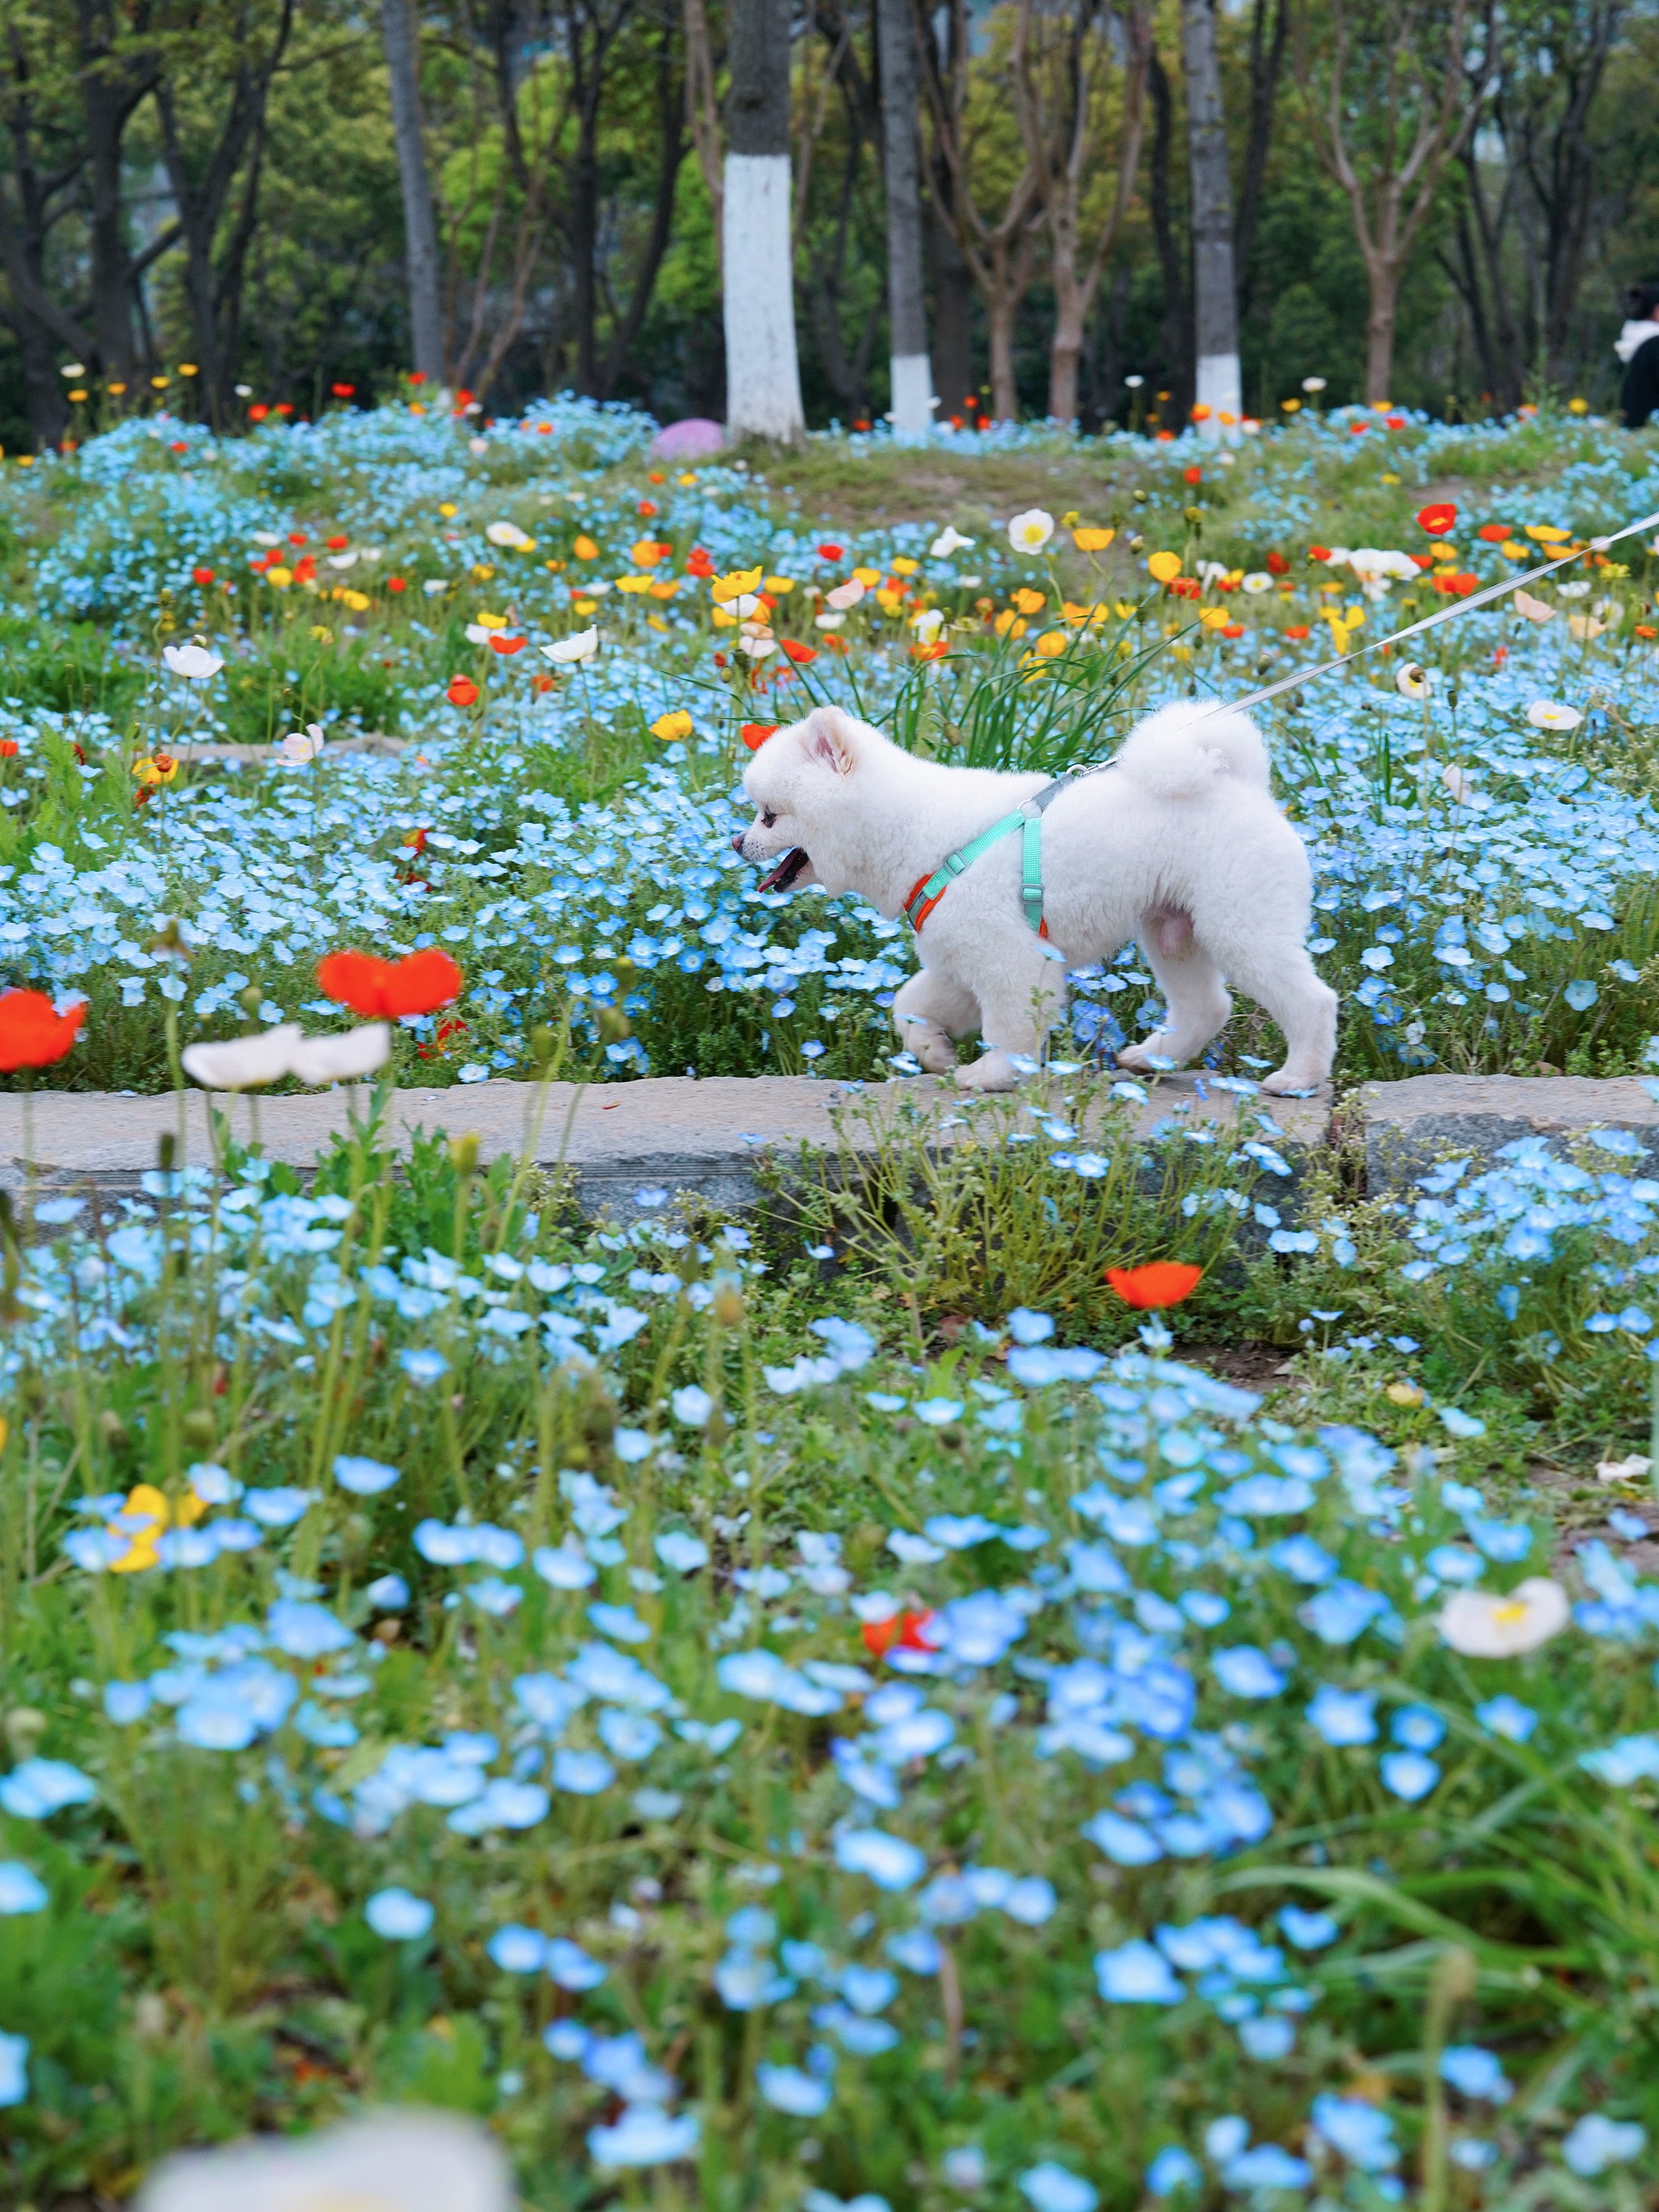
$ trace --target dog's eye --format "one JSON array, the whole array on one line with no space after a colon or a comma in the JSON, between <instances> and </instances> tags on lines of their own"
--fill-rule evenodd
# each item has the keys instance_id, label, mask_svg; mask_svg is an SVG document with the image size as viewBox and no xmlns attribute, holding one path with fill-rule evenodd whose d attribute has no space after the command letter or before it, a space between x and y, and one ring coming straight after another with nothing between
<instances>
[{"instance_id":1,"label":"dog's eye","mask_svg":"<svg viewBox=\"0 0 1659 2212\"><path fill-rule=\"evenodd\" d=\"M774 826L778 817L774 811L763 808L761 815L762 826L768 828Z\"/></svg>"}]
</instances>

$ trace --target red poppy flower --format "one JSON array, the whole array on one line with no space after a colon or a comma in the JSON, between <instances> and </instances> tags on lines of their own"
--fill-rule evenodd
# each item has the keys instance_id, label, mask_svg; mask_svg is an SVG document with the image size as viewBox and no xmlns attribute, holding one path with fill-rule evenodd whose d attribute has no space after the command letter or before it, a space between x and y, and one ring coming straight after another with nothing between
<instances>
[{"instance_id":1,"label":"red poppy flower","mask_svg":"<svg viewBox=\"0 0 1659 2212\"><path fill-rule=\"evenodd\" d=\"M647 518L654 517L659 511L656 503L647 499L639 501L636 511L640 516Z\"/></svg>"},{"instance_id":2,"label":"red poppy flower","mask_svg":"<svg viewBox=\"0 0 1659 2212\"><path fill-rule=\"evenodd\" d=\"M492 631L489 637L489 647L498 655L509 656L520 651L527 642L526 636L508 637Z\"/></svg>"},{"instance_id":3,"label":"red poppy flower","mask_svg":"<svg viewBox=\"0 0 1659 2212\"><path fill-rule=\"evenodd\" d=\"M1480 538L1489 543L1501 543L1512 534L1509 525L1495 522L1480 526L1476 533Z\"/></svg>"},{"instance_id":4,"label":"red poppy flower","mask_svg":"<svg viewBox=\"0 0 1659 2212\"><path fill-rule=\"evenodd\" d=\"M280 416L285 417L294 415L295 408L293 403L277 403L274 411Z\"/></svg>"},{"instance_id":5,"label":"red poppy flower","mask_svg":"<svg viewBox=\"0 0 1659 2212\"><path fill-rule=\"evenodd\" d=\"M1285 634L1288 639L1297 641L1305 641L1310 635L1310 627L1305 624L1288 625Z\"/></svg>"},{"instance_id":6,"label":"red poppy flower","mask_svg":"<svg viewBox=\"0 0 1659 2212\"><path fill-rule=\"evenodd\" d=\"M1408 556L1420 570L1426 570L1433 566L1434 556L1428 553L1414 553Z\"/></svg>"},{"instance_id":7,"label":"red poppy flower","mask_svg":"<svg viewBox=\"0 0 1659 2212\"><path fill-rule=\"evenodd\" d=\"M198 586L205 587L214 581L216 573L212 568L199 564L192 569L192 582Z\"/></svg>"},{"instance_id":8,"label":"red poppy flower","mask_svg":"<svg viewBox=\"0 0 1659 2212\"><path fill-rule=\"evenodd\" d=\"M288 535L288 543L296 547L303 546L307 541L306 533L299 532L290 532Z\"/></svg>"},{"instance_id":9,"label":"red poppy flower","mask_svg":"<svg viewBox=\"0 0 1659 2212\"><path fill-rule=\"evenodd\" d=\"M1322 562L1329 560L1330 549L1316 544L1309 547L1309 559Z\"/></svg>"},{"instance_id":10,"label":"red poppy flower","mask_svg":"<svg viewBox=\"0 0 1659 2212\"><path fill-rule=\"evenodd\" d=\"M446 696L449 703L459 708L466 708L475 704L479 696L479 688L472 679L463 674L458 674L451 678L447 689Z\"/></svg>"},{"instance_id":11,"label":"red poppy flower","mask_svg":"<svg viewBox=\"0 0 1659 2212\"><path fill-rule=\"evenodd\" d=\"M799 665L808 665L817 658L816 648L785 637L780 641L781 651L787 659Z\"/></svg>"},{"instance_id":12,"label":"red poppy flower","mask_svg":"<svg viewBox=\"0 0 1659 2212\"><path fill-rule=\"evenodd\" d=\"M869 419L855 419L852 426L855 432L868 432L872 427Z\"/></svg>"},{"instance_id":13,"label":"red poppy flower","mask_svg":"<svg viewBox=\"0 0 1659 2212\"><path fill-rule=\"evenodd\" d=\"M896 1646L899 1649L930 1652L937 1649L937 1644L929 1632L937 1616L932 1610L920 1612L902 1611L882 1621L867 1621L861 1626L861 1638L871 1656L881 1660Z\"/></svg>"},{"instance_id":14,"label":"red poppy flower","mask_svg":"<svg viewBox=\"0 0 1659 2212\"><path fill-rule=\"evenodd\" d=\"M1407 427L1407 419L1404 416L1390 415L1385 418L1387 427L1391 429L1397 430Z\"/></svg>"},{"instance_id":15,"label":"red poppy flower","mask_svg":"<svg viewBox=\"0 0 1659 2212\"><path fill-rule=\"evenodd\" d=\"M780 726L774 723L746 722L741 726L740 735L744 744L750 750L758 750L776 730Z\"/></svg>"},{"instance_id":16,"label":"red poppy flower","mask_svg":"<svg viewBox=\"0 0 1659 2212\"><path fill-rule=\"evenodd\" d=\"M333 397L343 399L349 398L355 395L356 387L354 384L337 381L331 384L331 391Z\"/></svg>"},{"instance_id":17,"label":"red poppy flower","mask_svg":"<svg viewBox=\"0 0 1659 2212\"><path fill-rule=\"evenodd\" d=\"M175 453L185 453L188 449L186 441L172 441L170 450Z\"/></svg>"},{"instance_id":18,"label":"red poppy flower","mask_svg":"<svg viewBox=\"0 0 1659 2212\"><path fill-rule=\"evenodd\" d=\"M394 574L387 579L387 589L391 592L396 593L401 592L407 588L406 580Z\"/></svg>"},{"instance_id":19,"label":"red poppy flower","mask_svg":"<svg viewBox=\"0 0 1659 2212\"><path fill-rule=\"evenodd\" d=\"M1194 465L1188 467L1183 472L1183 480L1190 485L1196 485L1202 482L1202 470L1198 466Z\"/></svg>"},{"instance_id":20,"label":"red poppy flower","mask_svg":"<svg viewBox=\"0 0 1659 2212\"><path fill-rule=\"evenodd\" d=\"M1431 537L1443 538L1455 526L1458 510L1454 503L1440 502L1426 506L1417 513L1416 521Z\"/></svg>"},{"instance_id":21,"label":"red poppy flower","mask_svg":"<svg viewBox=\"0 0 1659 2212\"><path fill-rule=\"evenodd\" d=\"M9 758L17 757L20 749L15 740L8 738L0 739L0 758Z\"/></svg>"},{"instance_id":22,"label":"red poppy flower","mask_svg":"<svg viewBox=\"0 0 1659 2212\"><path fill-rule=\"evenodd\" d=\"M49 996L33 989L15 988L0 994L0 1072L9 1073L24 1068L37 1069L53 1064L66 1055L75 1043L88 1010L84 1002L58 1015Z\"/></svg>"},{"instance_id":23,"label":"red poppy flower","mask_svg":"<svg viewBox=\"0 0 1659 2212\"><path fill-rule=\"evenodd\" d=\"M1370 428L1369 422L1358 422L1349 425L1351 434L1364 434Z\"/></svg>"},{"instance_id":24,"label":"red poppy flower","mask_svg":"<svg viewBox=\"0 0 1659 2212\"><path fill-rule=\"evenodd\" d=\"M1144 1264L1132 1268L1108 1267L1104 1279L1117 1295L1138 1310L1157 1310L1178 1304L1190 1295L1202 1279L1204 1270L1198 1265L1165 1261Z\"/></svg>"},{"instance_id":25,"label":"red poppy flower","mask_svg":"<svg viewBox=\"0 0 1659 2212\"><path fill-rule=\"evenodd\" d=\"M318 982L325 994L366 1019L385 1019L431 1012L455 1000L464 985L461 971L448 954L431 945L392 963L355 950L328 954L318 963Z\"/></svg>"},{"instance_id":26,"label":"red poppy flower","mask_svg":"<svg viewBox=\"0 0 1659 2212\"><path fill-rule=\"evenodd\" d=\"M711 556L705 549L698 547L693 549L687 560L687 574L695 578L705 580L715 573L714 564Z\"/></svg>"},{"instance_id":27,"label":"red poppy flower","mask_svg":"<svg viewBox=\"0 0 1659 2212\"><path fill-rule=\"evenodd\" d=\"M839 562L844 556L844 550L840 544L826 542L819 544L817 549L819 557L826 562Z\"/></svg>"},{"instance_id":28,"label":"red poppy flower","mask_svg":"<svg viewBox=\"0 0 1659 2212\"><path fill-rule=\"evenodd\" d=\"M1272 550L1266 556L1266 565L1269 572L1277 577L1287 574L1290 565L1288 560L1281 552Z\"/></svg>"},{"instance_id":29,"label":"red poppy flower","mask_svg":"<svg viewBox=\"0 0 1659 2212\"><path fill-rule=\"evenodd\" d=\"M1222 635L1230 639L1236 639L1244 635L1243 624L1235 622L1224 625L1222 630Z\"/></svg>"},{"instance_id":30,"label":"red poppy flower","mask_svg":"<svg viewBox=\"0 0 1659 2212\"><path fill-rule=\"evenodd\" d=\"M267 418L270 411L269 406L261 403L255 403L248 408L249 419L257 423Z\"/></svg>"},{"instance_id":31,"label":"red poppy flower","mask_svg":"<svg viewBox=\"0 0 1659 2212\"><path fill-rule=\"evenodd\" d=\"M331 551L339 551L344 550L349 544L349 538L343 534L336 534L329 537L325 541L326 548Z\"/></svg>"}]
</instances>

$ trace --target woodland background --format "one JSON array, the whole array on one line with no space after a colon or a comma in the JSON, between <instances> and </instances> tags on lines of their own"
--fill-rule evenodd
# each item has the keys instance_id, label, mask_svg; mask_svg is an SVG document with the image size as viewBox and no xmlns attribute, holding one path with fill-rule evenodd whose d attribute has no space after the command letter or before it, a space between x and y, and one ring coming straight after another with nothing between
<instances>
[{"instance_id":1,"label":"woodland background","mask_svg":"<svg viewBox=\"0 0 1659 2212\"><path fill-rule=\"evenodd\" d=\"M52 445L143 403L228 423L253 404L306 414L382 398L411 368L403 224L381 8L340 0L0 0L0 441L10 450ZM1528 398L1614 398L1620 286L1659 274L1659 15L1631 1L1248 0L1219 12L1246 406L1265 415L1318 374L1325 404L1364 397L1368 289L1352 199L1332 161L1331 114L1377 172L1409 167L1418 108L1447 85L1462 141L1444 155L1402 261L1391 400L1460 417L1500 413ZM724 411L720 269L709 181L718 180L728 26L726 0L418 0L413 9L428 162L439 216L447 378L500 412L556 388L641 403L663 418ZM989 407L984 239L1001 237L1000 282L1013 286L1013 400L1029 417L1048 411L1054 263L1011 87L1012 49L1036 36L1056 143L1081 168L1080 221L1102 224L1119 181L1125 21L1114 0L951 1L918 15L929 327L941 419ZM790 29L797 309L808 422L868 423L887 405L887 299L875 0L805 0ZM1194 344L1181 6L1146 0L1152 46L1127 199L1085 324L1077 382L1080 422L1182 421L1192 398ZM1408 45L1415 78L1389 78L1378 54ZM959 115L954 172L940 124ZM71 404L78 363L93 396Z\"/></svg>"}]
</instances>

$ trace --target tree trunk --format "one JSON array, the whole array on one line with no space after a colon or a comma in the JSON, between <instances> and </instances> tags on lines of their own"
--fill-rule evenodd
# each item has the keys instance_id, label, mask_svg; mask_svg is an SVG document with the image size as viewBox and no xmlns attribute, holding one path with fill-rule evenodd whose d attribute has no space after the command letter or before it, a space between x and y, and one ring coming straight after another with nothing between
<instances>
[{"instance_id":1,"label":"tree trunk","mask_svg":"<svg viewBox=\"0 0 1659 2212\"><path fill-rule=\"evenodd\" d=\"M434 386L443 383L445 364L440 261L435 218L423 140L416 34L411 11L417 0L382 0L382 25L405 229L407 283L414 368Z\"/></svg>"},{"instance_id":2,"label":"tree trunk","mask_svg":"<svg viewBox=\"0 0 1659 2212\"><path fill-rule=\"evenodd\" d=\"M1182 0L1183 65L1186 86L1191 187L1197 404L1211 410L1200 428L1211 438L1231 434L1243 410L1233 242L1231 191L1218 46L1216 0Z\"/></svg>"},{"instance_id":3,"label":"tree trunk","mask_svg":"<svg viewBox=\"0 0 1659 2212\"><path fill-rule=\"evenodd\" d=\"M911 0L876 0L886 213L892 427L898 438L925 437L931 427L934 404L927 348L918 135L918 71Z\"/></svg>"},{"instance_id":4,"label":"tree trunk","mask_svg":"<svg viewBox=\"0 0 1659 2212\"><path fill-rule=\"evenodd\" d=\"M1365 398L1371 404L1385 402L1389 398L1401 270L1399 264L1374 258L1367 269L1370 294L1365 376Z\"/></svg>"},{"instance_id":5,"label":"tree trunk","mask_svg":"<svg viewBox=\"0 0 1659 2212\"><path fill-rule=\"evenodd\" d=\"M731 15L730 72L723 212L724 319L727 368L727 427L732 435L793 441L805 432L796 339L790 213L789 115L790 0L733 0Z\"/></svg>"},{"instance_id":6,"label":"tree trunk","mask_svg":"<svg viewBox=\"0 0 1659 2212\"><path fill-rule=\"evenodd\" d=\"M1290 0L1255 0L1251 25L1249 121L1234 234L1234 248L1241 321L1248 313L1251 292L1251 270L1255 230L1265 189L1267 161L1271 149L1277 96L1286 54L1290 27Z\"/></svg>"},{"instance_id":7,"label":"tree trunk","mask_svg":"<svg viewBox=\"0 0 1659 2212\"><path fill-rule=\"evenodd\" d=\"M928 231L933 283L933 381L945 416L961 416L975 398L972 351L972 315L974 292L971 274L957 243L935 209Z\"/></svg>"},{"instance_id":8,"label":"tree trunk","mask_svg":"<svg viewBox=\"0 0 1659 2212\"><path fill-rule=\"evenodd\" d=\"M1068 300L1063 307L1057 305L1049 350L1049 416L1055 421L1065 423L1076 422L1079 403L1079 370L1084 336L1083 325L1073 302Z\"/></svg>"},{"instance_id":9,"label":"tree trunk","mask_svg":"<svg viewBox=\"0 0 1659 2212\"><path fill-rule=\"evenodd\" d=\"M1173 110L1170 80L1160 55L1154 51L1148 80L1154 111L1154 131L1151 164L1151 212L1162 278L1163 298L1158 345L1162 380L1172 394L1177 420L1184 420L1192 390L1190 295L1174 218L1172 199Z\"/></svg>"},{"instance_id":10,"label":"tree trunk","mask_svg":"<svg viewBox=\"0 0 1659 2212\"><path fill-rule=\"evenodd\" d=\"M710 200L717 262L723 262L723 181L714 59L705 0L683 0L686 57L685 94L687 123Z\"/></svg>"}]
</instances>

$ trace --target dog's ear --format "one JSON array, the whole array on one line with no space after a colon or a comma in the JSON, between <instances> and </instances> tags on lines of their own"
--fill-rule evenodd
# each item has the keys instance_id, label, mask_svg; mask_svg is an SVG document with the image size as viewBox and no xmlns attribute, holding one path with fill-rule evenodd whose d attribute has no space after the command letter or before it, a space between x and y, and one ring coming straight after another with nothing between
<instances>
[{"instance_id":1,"label":"dog's ear","mask_svg":"<svg viewBox=\"0 0 1659 2212\"><path fill-rule=\"evenodd\" d=\"M856 726L840 708L830 706L815 708L801 726L801 740L806 757L842 775L849 774L857 763Z\"/></svg>"}]
</instances>

